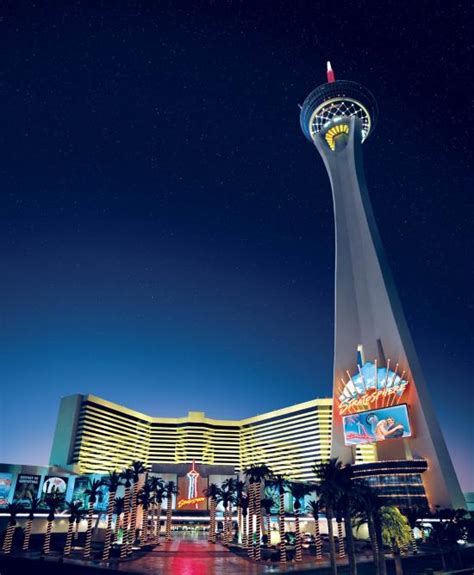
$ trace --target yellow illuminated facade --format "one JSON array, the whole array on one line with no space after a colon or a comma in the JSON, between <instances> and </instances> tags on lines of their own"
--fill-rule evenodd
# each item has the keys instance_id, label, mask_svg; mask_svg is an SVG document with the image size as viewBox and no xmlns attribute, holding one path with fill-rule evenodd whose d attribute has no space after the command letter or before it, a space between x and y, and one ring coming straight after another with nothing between
<instances>
[{"instance_id":1,"label":"yellow illuminated facade","mask_svg":"<svg viewBox=\"0 0 474 575\"><path fill-rule=\"evenodd\" d=\"M201 464L234 466L237 471L253 464L266 463L276 473L284 474L295 480L308 480L313 478L312 467L315 462L330 459L332 415L332 399L317 399L241 420L218 420L206 417L203 412L189 412L187 417L179 418L151 417L91 395L75 395L62 398L51 456L50 463L67 467L79 473L103 473L128 466L134 460L140 460L149 465L189 463L193 460ZM357 446L356 457L357 462L369 462L375 459L372 445Z\"/></svg>"}]
</instances>

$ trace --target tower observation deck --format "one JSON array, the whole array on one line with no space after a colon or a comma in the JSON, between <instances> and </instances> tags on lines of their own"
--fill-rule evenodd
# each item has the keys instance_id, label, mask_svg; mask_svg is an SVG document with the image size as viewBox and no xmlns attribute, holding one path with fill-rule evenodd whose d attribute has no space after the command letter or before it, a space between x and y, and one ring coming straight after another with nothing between
<instances>
[{"instance_id":1,"label":"tower observation deck","mask_svg":"<svg viewBox=\"0 0 474 575\"><path fill-rule=\"evenodd\" d=\"M316 147L325 164L331 184L334 205L336 257L335 274L335 320L333 386L333 422L330 454L348 464L353 464L356 447L370 442L377 446L377 475L385 473L379 462L393 462L387 468L397 469L397 475L403 472L404 460L407 473L413 468L413 461L424 462L417 465L429 506L466 507L454 469L432 406L430 394L426 384L385 255L365 182L362 159L362 144L374 131L378 114L377 102L371 92L356 82L335 79L334 72L328 62L328 82L318 87L309 94L301 107L300 120L303 133ZM370 475L370 464L363 469L364 478Z\"/></svg>"}]
</instances>

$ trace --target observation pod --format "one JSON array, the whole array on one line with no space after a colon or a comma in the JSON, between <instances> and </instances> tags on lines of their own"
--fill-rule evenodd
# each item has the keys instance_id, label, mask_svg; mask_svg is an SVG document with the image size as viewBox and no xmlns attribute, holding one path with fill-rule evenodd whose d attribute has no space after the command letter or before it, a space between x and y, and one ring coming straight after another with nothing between
<instances>
[{"instance_id":1,"label":"observation pod","mask_svg":"<svg viewBox=\"0 0 474 575\"><path fill-rule=\"evenodd\" d=\"M393 490L393 477L411 477L410 481L396 488L407 492L407 505L420 504L422 498L432 509L436 505L454 508L465 507L465 502L440 428L433 409L430 396L385 255L365 182L362 158L362 145L375 129L378 113L377 103L371 92L356 82L335 79L334 72L328 62L328 82L311 91L301 107L300 122L303 133L316 147L324 162L330 179L334 204L336 256L335 275L335 324L333 380L333 417L330 455L356 467L365 452L375 446L374 464L364 468L364 478L372 474L383 488L383 475L390 474L389 468L397 470L385 485L386 491ZM395 222L391 221L386 224L393 228Z\"/></svg>"}]
</instances>

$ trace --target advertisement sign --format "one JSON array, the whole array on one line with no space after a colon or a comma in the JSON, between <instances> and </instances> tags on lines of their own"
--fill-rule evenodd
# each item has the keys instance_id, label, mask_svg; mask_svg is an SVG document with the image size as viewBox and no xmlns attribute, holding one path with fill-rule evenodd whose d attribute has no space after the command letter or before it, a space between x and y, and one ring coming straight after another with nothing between
<instances>
[{"instance_id":1,"label":"advertisement sign","mask_svg":"<svg viewBox=\"0 0 474 575\"><path fill-rule=\"evenodd\" d=\"M89 481L87 477L76 477L75 479L72 498L72 501L76 503L78 502L82 504L83 507L85 507L87 503L86 498L85 491L88 487Z\"/></svg>"},{"instance_id":2,"label":"advertisement sign","mask_svg":"<svg viewBox=\"0 0 474 575\"><path fill-rule=\"evenodd\" d=\"M398 375L398 365L395 366L395 372L389 368L389 364L385 367L378 367L376 363L366 362L363 366L359 366L357 373L351 375L347 373L348 377L347 381L341 380L341 384L337 389L336 397L338 414L342 416L372 409L376 409L398 405L407 392L408 381L404 379L405 371Z\"/></svg>"},{"instance_id":3,"label":"advertisement sign","mask_svg":"<svg viewBox=\"0 0 474 575\"><path fill-rule=\"evenodd\" d=\"M88 497L85 493L90 484L90 479L86 477L77 477L75 480L72 498L72 502L80 502L84 508L88 507L89 502ZM96 501L94 504L94 510L99 511L107 511L109 487L106 485L101 485L98 491Z\"/></svg>"},{"instance_id":4,"label":"advertisement sign","mask_svg":"<svg viewBox=\"0 0 474 575\"><path fill-rule=\"evenodd\" d=\"M343 417L343 424L345 445L349 446L367 443L371 443L408 437L412 436L408 415L407 405L402 404L396 406L367 411L349 415Z\"/></svg>"},{"instance_id":5,"label":"advertisement sign","mask_svg":"<svg viewBox=\"0 0 474 575\"><path fill-rule=\"evenodd\" d=\"M10 492L12 481L12 473L0 473L0 507L6 507L8 504L8 500Z\"/></svg>"},{"instance_id":6,"label":"advertisement sign","mask_svg":"<svg viewBox=\"0 0 474 575\"><path fill-rule=\"evenodd\" d=\"M39 487L41 475L19 474L17 480L14 495L14 500L18 501L21 505L28 505L31 499L38 496Z\"/></svg>"},{"instance_id":7,"label":"advertisement sign","mask_svg":"<svg viewBox=\"0 0 474 575\"><path fill-rule=\"evenodd\" d=\"M193 460L192 466L186 475L178 477L178 488L179 492L177 497L176 508L179 510L207 510L207 499L204 494L204 492L207 488L208 482L208 478L202 478Z\"/></svg>"},{"instance_id":8,"label":"advertisement sign","mask_svg":"<svg viewBox=\"0 0 474 575\"><path fill-rule=\"evenodd\" d=\"M67 477L51 476L46 476L43 485L42 489L43 497L54 493L65 496L66 491L67 489L68 479Z\"/></svg>"}]
</instances>

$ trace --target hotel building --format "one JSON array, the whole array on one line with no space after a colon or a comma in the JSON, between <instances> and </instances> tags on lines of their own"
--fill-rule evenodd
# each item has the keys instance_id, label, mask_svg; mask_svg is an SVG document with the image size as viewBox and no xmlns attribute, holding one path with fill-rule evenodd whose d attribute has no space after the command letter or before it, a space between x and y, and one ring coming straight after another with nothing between
<instances>
[{"instance_id":1,"label":"hotel building","mask_svg":"<svg viewBox=\"0 0 474 575\"><path fill-rule=\"evenodd\" d=\"M253 464L266 463L275 473L284 474L295 480L314 480L312 468L315 463L330 458L332 422L332 399L317 399L240 420L221 420L209 418L202 412L189 412L186 417L178 418L153 417L91 395L77 395L62 398L49 464L61 466L79 474L97 474L124 468L134 460L141 460L154 469L166 466L189 464L193 461L201 465L231 467L236 473ZM357 463L374 461L373 445L364 445L357 449Z\"/></svg>"}]
</instances>

